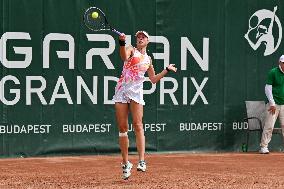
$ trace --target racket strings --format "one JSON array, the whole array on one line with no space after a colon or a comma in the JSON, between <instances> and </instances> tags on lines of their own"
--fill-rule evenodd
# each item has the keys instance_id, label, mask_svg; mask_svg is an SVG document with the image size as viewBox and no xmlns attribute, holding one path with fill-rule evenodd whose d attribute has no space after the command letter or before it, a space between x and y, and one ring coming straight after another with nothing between
<instances>
[{"instance_id":1,"label":"racket strings","mask_svg":"<svg viewBox=\"0 0 284 189\"><path fill-rule=\"evenodd\" d=\"M85 22L87 26L88 27L93 30L102 30L109 29L108 26L108 24L105 17L101 11L97 9L89 9L85 14ZM93 12L97 12L98 13L98 17L97 18L93 18L92 15Z\"/></svg>"}]
</instances>

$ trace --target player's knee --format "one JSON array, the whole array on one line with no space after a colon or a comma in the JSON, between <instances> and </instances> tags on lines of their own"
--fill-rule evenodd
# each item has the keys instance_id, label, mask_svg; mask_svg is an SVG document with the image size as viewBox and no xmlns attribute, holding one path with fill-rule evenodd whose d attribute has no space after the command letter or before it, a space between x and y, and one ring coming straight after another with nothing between
<instances>
[{"instance_id":1,"label":"player's knee","mask_svg":"<svg viewBox=\"0 0 284 189\"><path fill-rule=\"evenodd\" d=\"M134 131L137 132L144 132L143 127L143 126L142 122L133 122Z\"/></svg>"},{"instance_id":2,"label":"player's knee","mask_svg":"<svg viewBox=\"0 0 284 189\"><path fill-rule=\"evenodd\" d=\"M122 132L123 133L128 131L128 124L118 124L119 132Z\"/></svg>"}]
</instances>

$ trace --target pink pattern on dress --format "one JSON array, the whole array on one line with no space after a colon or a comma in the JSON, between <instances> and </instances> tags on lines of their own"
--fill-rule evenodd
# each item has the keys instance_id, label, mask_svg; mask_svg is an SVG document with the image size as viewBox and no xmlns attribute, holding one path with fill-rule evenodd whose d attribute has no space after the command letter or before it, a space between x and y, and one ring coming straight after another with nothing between
<instances>
[{"instance_id":1,"label":"pink pattern on dress","mask_svg":"<svg viewBox=\"0 0 284 189\"><path fill-rule=\"evenodd\" d=\"M145 105L145 103L143 99L143 83L145 80L145 73L149 68L151 64L151 58L146 54L148 53L142 54L137 50L135 49L132 56L124 62L122 73L119 79L115 88L115 93L113 97L114 102L128 103L132 100L140 104Z\"/></svg>"},{"instance_id":2,"label":"pink pattern on dress","mask_svg":"<svg viewBox=\"0 0 284 189\"><path fill-rule=\"evenodd\" d=\"M125 78L125 82L135 81L135 80L139 79L138 73L139 74L139 67L134 65L137 64L142 60L138 57L131 57L123 67L123 71L118 82L118 89L117 87L118 91L121 87L123 79Z\"/></svg>"}]
</instances>

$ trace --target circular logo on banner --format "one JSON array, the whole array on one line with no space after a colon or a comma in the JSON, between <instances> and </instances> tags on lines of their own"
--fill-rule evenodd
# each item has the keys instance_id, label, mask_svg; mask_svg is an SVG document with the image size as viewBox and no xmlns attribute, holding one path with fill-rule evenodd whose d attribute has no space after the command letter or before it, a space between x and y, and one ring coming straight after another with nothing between
<instances>
[{"instance_id":1,"label":"circular logo on banner","mask_svg":"<svg viewBox=\"0 0 284 189\"><path fill-rule=\"evenodd\" d=\"M248 42L251 47L255 50L259 48L261 44L265 45L264 57L265 56L270 55L276 51L280 44L282 39L282 28L281 23L279 19L276 14L277 8L277 6L275 6L273 11L271 11L266 9L262 9L257 11L250 17L249 22L249 28L247 32L244 36L245 38Z\"/></svg>"}]
</instances>

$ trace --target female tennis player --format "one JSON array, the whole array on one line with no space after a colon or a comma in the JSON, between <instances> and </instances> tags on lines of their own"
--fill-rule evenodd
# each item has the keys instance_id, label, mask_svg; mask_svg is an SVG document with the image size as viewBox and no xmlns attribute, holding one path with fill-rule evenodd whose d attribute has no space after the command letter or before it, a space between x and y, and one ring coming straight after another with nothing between
<instances>
[{"instance_id":1,"label":"female tennis player","mask_svg":"<svg viewBox=\"0 0 284 189\"><path fill-rule=\"evenodd\" d=\"M115 88L115 94L113 98L115 103L116 119L119 130L119 141L122 157L122 165L123 173L122 178L126 180L131 175L131 171L133 164L128 161L128 153L129 141L127 131L128 133L128 115L130 111L132 117L134 130L135 132L137 149L139 157L139 161L137 167L137 171L146 172L145 151L145 138L142 120L143 114L143 105L145 105L143 98L143 85L145 72L147 71L149 78L152 83L156 83L170 71L176 72L175 64L171 64L159 74L155 74L154 68L152 64L152 59L146 52L147 46L149 42L149 34L144 31L138 31L136 34L136 47L131 46L125 47L125 41L126 37L123 33L119 36L120 52L120 56L123 62L124 60L123 70L120 79L119 79Z\"/></svg>"}]
</instances>

